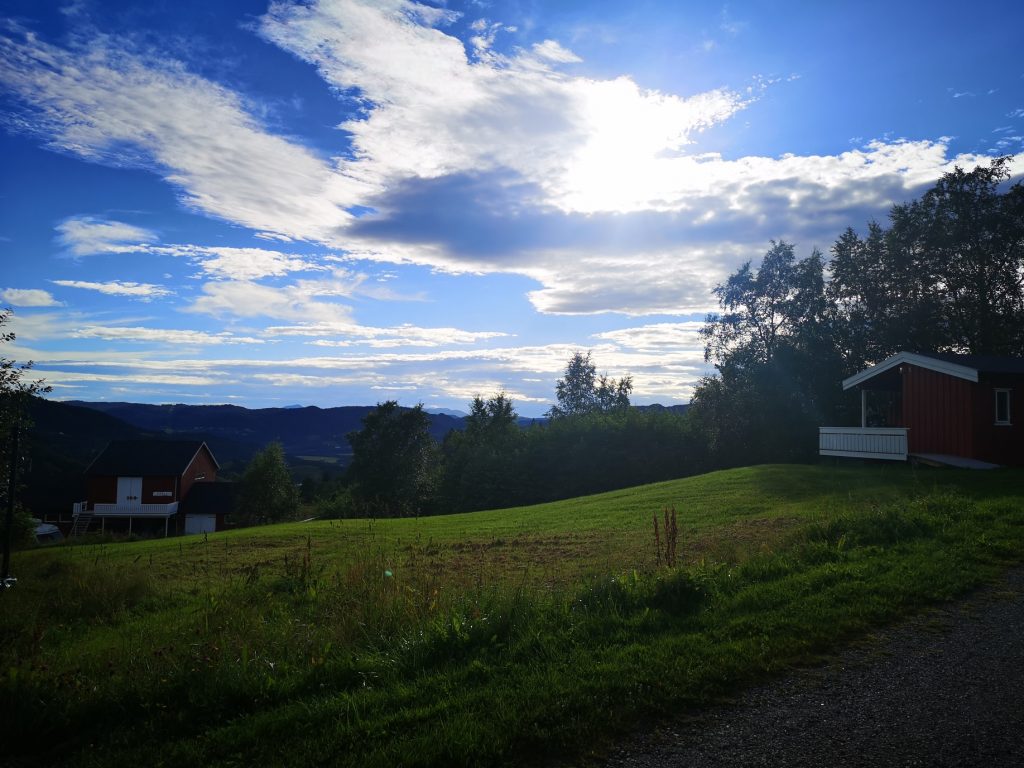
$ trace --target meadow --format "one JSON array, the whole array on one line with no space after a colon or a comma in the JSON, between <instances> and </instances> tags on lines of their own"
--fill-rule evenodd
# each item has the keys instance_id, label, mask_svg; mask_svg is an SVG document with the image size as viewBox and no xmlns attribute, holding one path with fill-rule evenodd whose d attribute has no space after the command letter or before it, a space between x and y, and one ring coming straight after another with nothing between
<instances>
[{"instance_id":1,"label":"meadow","mask_svg":"<svg viewBox=\"0 0 1024 768\"><path fill-rule=\"evenodd\" d=\"M17 765L294 765L413 766L575 763L601 753L619 734L727 697L742 687L824 654L875 628L984 584L1024 558L1024 471L973 472L890 466L770 466L730 470L539 506L416 519L315 521L160 540L65 545L16 553L13 570L19 585L0 596L0 727L6 759ZM674 509L678 534L666 530L665 510Z\"/></svg>"}]
</instances>

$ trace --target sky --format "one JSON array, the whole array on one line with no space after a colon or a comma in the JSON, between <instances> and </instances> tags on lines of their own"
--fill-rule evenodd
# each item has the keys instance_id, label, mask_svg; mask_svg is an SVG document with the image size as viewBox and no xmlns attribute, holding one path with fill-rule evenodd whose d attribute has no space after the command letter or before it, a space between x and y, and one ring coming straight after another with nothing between
<instances>
[{"instance_id":1,"label":"sky","mask_svg":"<svg viewBox=\"0 0 1024 768\"><path fill-rule=\"evenodd\" d=\"M410 2L406 0L153 0L139 2L0 0L0 305L14 310L2 356L33 363L58 399L241 405L248 407L364 405L384 401L466 410L471 397L506 391L521 415L538 416L552 406L554 387L574 351L590 352L599 372L634 379L634 403L684 403L708 372L698 331L715 304L713 288L749 259L755 264L776 239L794 243L799 257L829 250L842 230L884 220L891 205L914 199L945 172L1011 154L1018 177L1024 167L1024 4L1013 2L527 2Z\"/></svg>"}]
</instances>

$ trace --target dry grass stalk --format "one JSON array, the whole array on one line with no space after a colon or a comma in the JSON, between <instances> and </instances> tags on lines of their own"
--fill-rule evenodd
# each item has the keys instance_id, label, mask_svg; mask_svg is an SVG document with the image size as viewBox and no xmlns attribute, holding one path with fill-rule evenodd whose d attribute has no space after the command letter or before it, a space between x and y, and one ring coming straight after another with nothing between
<instances>
[{"instance_id":1,"label":"dry grass stalk","mask_svg":"<svg viewBox=\"0 0 1024 768\"><path fill-rule=\"evenodd\" d=\"M674 507L664 507L663 516L664 546L662 540L657 513L653 515L654 532L656 556L656 565L661 565L663 561L665 565L671 568L676 566L676 557L678 536L677 515Z\"/></svg>"}]
</instances>

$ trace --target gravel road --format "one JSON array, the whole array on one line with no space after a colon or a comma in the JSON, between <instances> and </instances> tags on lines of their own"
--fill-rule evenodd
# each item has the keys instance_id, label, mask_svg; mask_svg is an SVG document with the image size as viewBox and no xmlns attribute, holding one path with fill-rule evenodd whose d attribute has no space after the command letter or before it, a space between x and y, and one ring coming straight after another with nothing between
<instances>
[{"instance_id":1,"label":"gravel road","mask_svg":"<svg viewBox=\"0 0 1024 768\"><path fill-rule=\"evenodd\" d=\"M975 593L972 597L883 631L822 666L799 671L740 695L733 704L717 706L692 719L633 737L606 760L605 768L700 768L758 766L982 766L989 768L1024 767L1024 569L1016 569L998 584Z\"/></svg>"}]
</instances>

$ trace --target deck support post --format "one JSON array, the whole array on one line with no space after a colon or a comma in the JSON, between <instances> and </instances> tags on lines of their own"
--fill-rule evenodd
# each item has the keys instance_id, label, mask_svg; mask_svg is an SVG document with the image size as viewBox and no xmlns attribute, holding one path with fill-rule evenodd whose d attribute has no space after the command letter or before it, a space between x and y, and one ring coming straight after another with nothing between
<instances>
[{"instance_id":1,"label":"deck support post","mask_svg":"<svg viewBox=\"0 0 1024 768\"><path fill-rule=\"evenodd\" d=\"M169 517L165 517L165 539L168 535Z\"/></svg>"}]
</instances>

